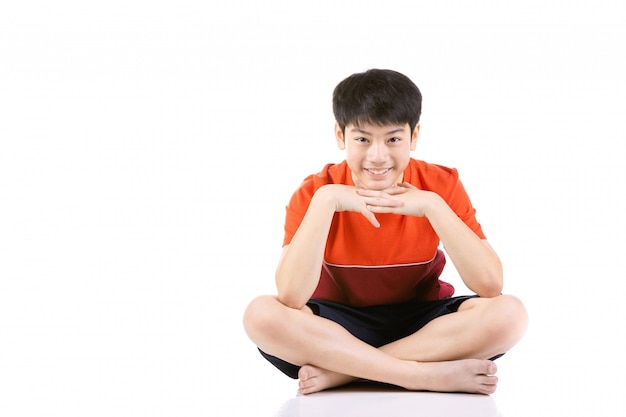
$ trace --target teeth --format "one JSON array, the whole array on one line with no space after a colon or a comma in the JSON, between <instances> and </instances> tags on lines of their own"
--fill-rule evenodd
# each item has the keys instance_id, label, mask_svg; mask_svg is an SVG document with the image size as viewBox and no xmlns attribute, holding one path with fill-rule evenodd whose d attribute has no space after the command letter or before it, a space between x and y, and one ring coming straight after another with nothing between
<instances>
[{"instance_id":1,"label":"teeth","mask_svg":"<svg viewBox=\"0 0 626 417\"><path fill-rule=\"evenodd\" d=\"M369 172L376 175L380 175L384 174L390 170L388 169L376 170L372 169L368 169Z\"/></svg>"}]
</instances>

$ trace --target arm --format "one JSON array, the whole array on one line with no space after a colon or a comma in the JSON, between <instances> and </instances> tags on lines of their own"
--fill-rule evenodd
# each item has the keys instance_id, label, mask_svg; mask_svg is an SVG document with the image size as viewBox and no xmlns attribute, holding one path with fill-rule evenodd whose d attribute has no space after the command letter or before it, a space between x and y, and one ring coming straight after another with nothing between
<instances>
[{"instance_id":1,"label":"arm","mask_svg":"<svg viewBox=\"0 0 626 417\"><path fill-rule=\"evenodd\" d=\"M431 201L427 206L425 213L435 231L438 235L445 249L467 287L481 297L493 297L501 294L503 284L503 274L502 265L498 256L486 240L481 240L452 210L441 197L431 192Z\"/></svg>"},{"instance_id":2,"label":"arm","mask_svg":"<svg viewBox=\"0 0 626 417\"><path fill-rule=\"evenodd\" d=\"M275 276L279 300L289 307L299 309L303 307L315 290L318 284L327 240L334 213L338 211L352 211L361 212L375 227L379 226L374 214L366 208L365 200L357 195L355 187L334 184L320 187L313 196L306 213L297 231L289 244L284 247Z\"/></svg>"},{"instance_id":3,"label":"arm","mask_svg":"<svg viewBox=\"0 0 626 417\"><path fill-rule=\"evenodd\" d=\"M367 198L368 209L376 213L392 213L427 217L434 230L439 237L446 251L467 287L481 297L493 297L501 294L503 283L503 274L502 267L499 257L486 240L481 240L456 214L440 196L432 192L420 190L409 184L405 183L383 191L358 190L359 194Z\"/></svg>"}]
</instances>

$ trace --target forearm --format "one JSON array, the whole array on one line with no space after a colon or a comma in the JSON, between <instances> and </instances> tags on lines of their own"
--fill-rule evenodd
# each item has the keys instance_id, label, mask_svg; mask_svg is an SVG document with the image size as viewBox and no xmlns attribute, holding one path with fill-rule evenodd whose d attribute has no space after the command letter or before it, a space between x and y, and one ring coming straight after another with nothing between
<instances>
[{"instance_id":1,"label":"forearm","mask_svg":"<svg viewBox=\"0 0 626 417\"><path fill-rule=\"evenodd\" d=\"M276 272L276 282L279 300L284 304L290 307L299 309L303 307L313 293L319 281L327 237L335 210L334 204L322 188L313 196L306 214L292 240L283 253Z\"/></svg>"},{"instance_id":2,"label":"forearm","mask_svg":"<svg viewBox=\"0 0 626 417\"><path fill-rule=\"evenodd\" d=\"M502 265L498 256L486 241L481 240L450 208L439 195L433 195L431 203L425 214L433 228L439 237L446 251L467 287L478 295L484 297L491 297L499 295L502 291L503 281Z\"/></svg>"}]
</instances>

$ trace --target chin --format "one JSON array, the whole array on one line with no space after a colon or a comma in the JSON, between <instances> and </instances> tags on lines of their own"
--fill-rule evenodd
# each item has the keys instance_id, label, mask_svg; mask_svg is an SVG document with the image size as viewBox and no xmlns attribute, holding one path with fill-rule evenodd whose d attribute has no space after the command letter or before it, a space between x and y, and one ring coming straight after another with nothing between
<instances>
[{"instance_id":1,"label":"chin","mask_svg":"<svg viewBox=\"0 0 626 417\"><path fill-rule=\"evenodd\" d=\"M386 181L382 182L369 181L364 183L366 189L377 191L381 191L391 187L395 184L394 183L390 183Z\"/></svg>"}]
</instances>

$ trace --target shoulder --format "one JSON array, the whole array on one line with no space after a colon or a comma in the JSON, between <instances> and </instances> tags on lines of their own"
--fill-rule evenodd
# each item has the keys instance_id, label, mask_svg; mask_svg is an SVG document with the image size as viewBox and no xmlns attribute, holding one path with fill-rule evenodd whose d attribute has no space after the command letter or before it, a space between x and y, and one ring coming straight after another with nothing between
<instances>
[{"instance_id":1,"label":"shoulder","mask_svg":"<svg viewBox=\"0 0 626 417\"><path fill-rule=\"evenodd\" d=\"M459 180L458 172L456 169L415 159L411 159L409 163L407 175L407 181L421 189L436 191L442 188L446 188L455 186Z\"/></svg>"},{"instance_id":2,"label":"shoulder","mask_svg":"<svg viewBox=\"0 0 626 417\"><path fill-rule=\"evenodd\" d=\"M347 184L350 176L348 175L349 169L345 160L338 164L331 163L327 164L317 173L307 176L293 194L290 203L290 207L300 207L305 208L308 204L315 192L321 187L328 184Z\"/></svg>"},{"instance_id":3,"label":"shoulder","mask_svg":"<svg viewBox=\"0 0 626 417\"><path fill-rule=\"evenodd\" d=\"M346 161L344 161L338 164L330 163L325 165L320 172L307 176L299 188L306 188L311 189L314 191L326 184L348 184L349 170Z\"/></svg>"}]
</instances>

